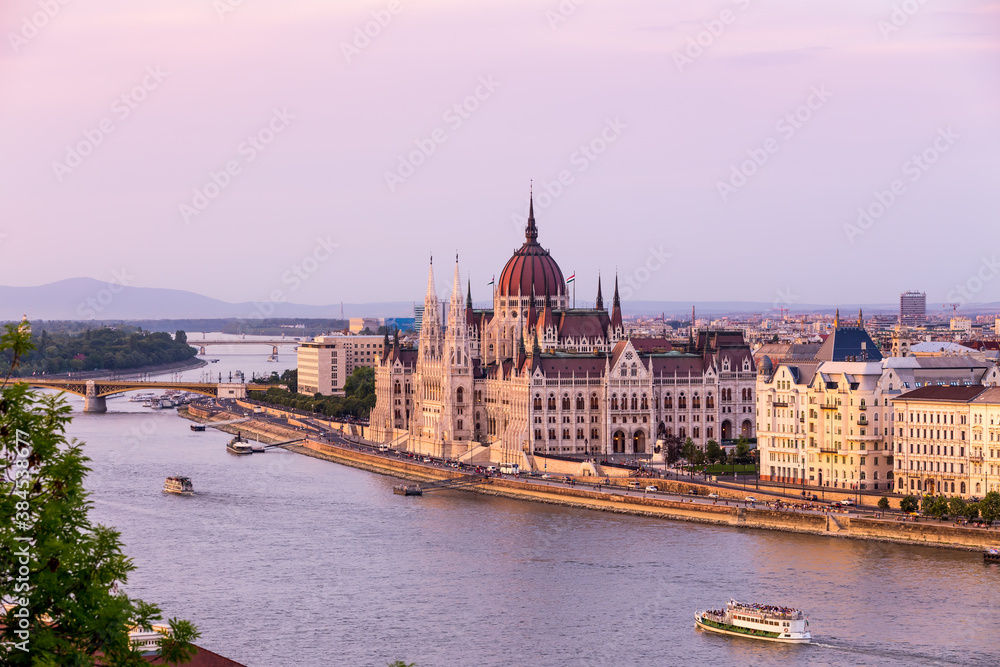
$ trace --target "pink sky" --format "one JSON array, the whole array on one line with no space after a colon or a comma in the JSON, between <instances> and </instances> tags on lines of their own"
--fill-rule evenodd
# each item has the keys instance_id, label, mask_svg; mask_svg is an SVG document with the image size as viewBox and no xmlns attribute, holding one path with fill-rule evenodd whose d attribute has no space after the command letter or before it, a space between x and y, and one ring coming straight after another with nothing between
<instances>
[{"instance_id":1,"label":"pink sky","mask_svg":"<svg viewBox=\"0 0 1000 667\"><path fill-rule=\"evenodd\" d=\"M487 283L521 242L529 178L534 179L540 239L568 275L576 270L578 297L592 299L598 272L639 277L632 299L773 301L782 292L803 303L892 302L905 289L922 289L938 303L979 269L996 236L1000 2L926 3L887 32L899 1L829 0L814 2L551 1L281 2L270 0L175 0L159 3L130 0L6 0L0 7L0 202L0 285L33 285L81 275L107 280L123 268L136 286L176 287L231 301L262 300L276 288L297 303L421 300L428 256L450 259L457 250L478 302L488 298ZM720 187L742 163L763 151L768 159L732 191ZM858 212L890 194L895 180L900 192L868 228L858 227ZM344 49L379 11L385 24L364 48ZM388 177L419 145L435 149L403 178ZM197 214L195 189L212 191L212 172L226 186ZM975 301L1000 301L1000 279L985 282ZM304 264L313 270L292 289L286 275ZM662 268L642 272L654 252L671 254ZM67 170L67 152L80 144L87 155ZM706 46L686 63L679 55L699 38ZM449 291L451 270L437 271L441 293ZM781 124L796 109L807 121ZM934 164L907 163L926 151Z\"/></svg>"}]
</instances>

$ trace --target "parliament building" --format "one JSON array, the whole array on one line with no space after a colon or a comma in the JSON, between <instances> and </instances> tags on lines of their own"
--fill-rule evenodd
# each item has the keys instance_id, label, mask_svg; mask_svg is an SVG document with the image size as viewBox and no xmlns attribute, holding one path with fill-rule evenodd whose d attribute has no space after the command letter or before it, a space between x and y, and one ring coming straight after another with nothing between
<instances>
[{"instance_id":1,"label":"parliament building","mask_svg":"<svg viewBox=\"0 0 1000 667\"><path fill-rule=\"evenodd\" d=\"M376 370L376 405L370 416L371 438L404 451L468 461L506 461L530 465L532 454L552 454L570 457L644 457L654 452L656 440L673 434L703 447L710 440L721 441L755 434L755 369L751 352L739 331L700 331L679 345L662 338L629 338L625 333L616 277L610 313L605 305L599 280L594 308L572 308L563 273L551 254L540 245L531 202L523 244L506 263L495 286L492 309L473 309L470 284L464 297L457 256L451 295L445 309L438 300L431 261L418 344L414 347L386 340Z\"/></svg>"}]
</instances>

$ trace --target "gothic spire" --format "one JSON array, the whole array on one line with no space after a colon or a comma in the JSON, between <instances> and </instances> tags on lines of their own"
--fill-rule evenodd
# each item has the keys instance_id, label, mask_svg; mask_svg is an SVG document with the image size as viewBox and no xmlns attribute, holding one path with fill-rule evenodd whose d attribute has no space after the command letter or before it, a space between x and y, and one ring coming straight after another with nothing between
<instances>
[{"instance_id":1,"label":"gothic spire","mask_svg":"<svg viewBox=\"0 0 1000 667\"><path fill-rule=\"evenodd\" d=\"M596 305L596 309L603 310L604 306L601 287L601 281L599 273L598 283L598 287Z\"/></svg>"},{"instance_id":2,"label":"gothic spire","mask_svg":"<svg viewBox=\"0 0 1000 667\"><path fill-rule=\"evenodd\" d=\"M535 221L533 210L533 185L529 191L529 215L526 230L526 242L531 243L536 243L537 241L538 232Z\"/></svg>"},{"instance_id":3,"label":"gothic spire","mask_svg":"<svg viewBox=\"0 0 1000 667\"><path fill-rule=\"evenodd\" d=\"M864 327L863 320L863 313L861 308L859 308L858 323L858 328L862 328Z\"/></svg>"},{"instance_id":4,"label":"gothic spire","mask_svg":"<svg viewBox=\"0 0 1000 667\"><path fill-rule=\"evenodd\" d=\"M837 308L835 312L834 326L834 330L839 328L839 308Z\"/></svg>"},{"instance_id":5,"label":"gothic spire","mask_svg":"<svg viewBox=\"0 0 1000 667\"><path fill-rule=\"evenodd\" d=\"M434 285L433 262L433 257L431 254L430 261L428 277L428 283L426 297L428 299L436 299L436 293Z\"/></svg>"},{"instance_id":6,"label":"gothic spire","mask_svg":"<svg viewBox=\"0 0 1000 667\"><path fill-rule=\"evenodd\" d=\"M612 330L623 328L621 308L618 285L618 279L616 273L615 282L615 287L613 299L613 306L611 318L611 326Z\"/></svg>"},{"instance_id":7,"label":"gothic spire","mask_svg":"<svg viewBox=\"0 0 1000 667\"><path fill-rule=\"evenodd\" d=\"M467 294L466 307L471 310L473 307L471 292L471 277L467 284Z\"/></svg>"}]
</instances>

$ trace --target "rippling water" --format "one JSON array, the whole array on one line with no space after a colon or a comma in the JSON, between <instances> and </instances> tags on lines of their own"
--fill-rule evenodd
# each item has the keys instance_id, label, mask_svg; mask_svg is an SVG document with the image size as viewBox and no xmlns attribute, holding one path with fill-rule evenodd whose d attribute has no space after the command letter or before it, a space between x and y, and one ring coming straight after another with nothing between
<instances>
[{"instance_id":1,"label":"rippling water","mask_svg":"<svg viewBox=\"0 0 1000 667\"><path fill-rule=\"evenodd\" d=\"M237 458L224 452L225 433L191 433L187 420L116 399L106 415L77 415L70 431L86 442L94 471L90 479L97 519L118 528L138 568L129 583L129 593L161 604L167 615L192 619L202 631L201 645L249 665L382 665L394 659L430 665L987 665L1000 665L1000 566L985 566L978 554L629 517L444 491L419 498L392 496L393 479L282 451ZM801 607L809 614L814 645L787 646L705 634L692 628L695 609L720 606L728 597ZM176 474L192 476L198 495L186 498L162 494L163 477ZM234 355L215 366L249 369L260 360Z\"/></svg>"}]
</instances>

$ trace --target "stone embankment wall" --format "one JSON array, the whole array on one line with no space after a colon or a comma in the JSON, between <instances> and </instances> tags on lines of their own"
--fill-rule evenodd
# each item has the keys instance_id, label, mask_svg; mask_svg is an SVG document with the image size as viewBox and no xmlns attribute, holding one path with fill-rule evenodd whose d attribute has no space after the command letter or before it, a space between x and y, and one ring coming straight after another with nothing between
<instances>
[{"instance_id":1,"label":"stone embankment wall","mask_svg":"<svg viewBox=\"0 0 1000 667\"><path fill-rule=\"evenodd\" d=\"M925 545L977 550L986 547L1000 547L1000 530L969 529L927 520L917 522L853 517L835 513L806 513L747 507L741 500L750 493L760 500L765 496L760 490L719 489L685 481L661 480L639 480L641 484L654 483L663 491L684 494L696 489L701 497L715 491L720 497L716 503L709 504L652 497L627 496L623 492L627 480L615 480L598 492L582 485L572 488L506 478L488 480L467 489L482 494L596 510L723 525ZM300 445L289 445L289 450L346 465L404 479L426 482L453 479L466 473L429 467L411 461L370 454L357 450L308 440ZM301 430L259 422L246 422L218 427L234 434L237 430L252 437L258 435L263 442L275 442L302 436ZM191 406L179 414L200 421L224 421L234 417L228 413L207 411Z\"/></svg>"}]
</instances>

